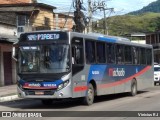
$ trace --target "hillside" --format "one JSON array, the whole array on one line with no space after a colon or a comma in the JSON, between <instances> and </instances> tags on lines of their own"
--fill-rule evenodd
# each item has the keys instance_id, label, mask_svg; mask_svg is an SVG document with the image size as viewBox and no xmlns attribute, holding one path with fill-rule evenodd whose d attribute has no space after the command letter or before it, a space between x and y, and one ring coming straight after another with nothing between
<instances>
[{"instance_id":1,"label":"hillside","mask_svg":"<svg viewBox=\"0 0 160 120\"><path fill-rule=\"evenodd\" d=\"M125 15L114 16L106 19L107 23L108 31L110 35L123 35L132 33L145 32L154 32L158 30L160 31L160 0L157 0L157 1L150 3L148 6L144 7L140 10L129 13ZM104 21L105 20L101 19L98 26L97 27L95 22L94 25L94 32L98 32L103 33Z\"/></svg>"},{"instance_id":2,"label":"hillside","mask_svg":"<svg viewBox=\"0 0 160 120\"><path fill-rule=\"evenodd\" d=\"M138 15L128 15L114 16L107 19L107 23L108 29L110 35L121 35L140 32L153 32L160 29L160 13L144 13L146 14ZM99 32L103 33L103 20L104 19L100 20L98 28L97 26L95 27L94 25L94 32Z\"/></svg>"},{"instance_id":3,"label":"hillside","mask_svg":"<svg viewBox=\"0 0 160 120\"><path fill-rule=\"evenodd\" d=\"M147 6L146 6L141 9L137 11L131 12L128 14L133 15L137 15L149 12L160 13L160 0L158 0L156 1L151 3Z\"/></svg>"}]
</instances>

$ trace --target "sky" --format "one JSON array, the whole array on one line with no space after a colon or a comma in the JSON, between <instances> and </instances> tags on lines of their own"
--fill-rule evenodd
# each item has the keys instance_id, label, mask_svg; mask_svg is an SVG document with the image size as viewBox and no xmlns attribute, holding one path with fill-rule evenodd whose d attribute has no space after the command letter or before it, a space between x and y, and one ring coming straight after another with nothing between
<instances>
[{"instance_id":1,"label":"sky","mask_svg":"<svg viewBox=\"0 0 160 120\"><path fill-rule=\"evenodd\" d=\"M155 1L157 0L90 0L93 1L106 1L105 4L106 2L106 7L110 8L114 8L114 13L111 14L113 15L121 15L125 14L129 12L135 11L141 9L145 6L146 6L150 3ZM73 12L74 10L72 2L74 0L38 0L38 2L40 2L51 5L57 7L57 10L54 12ZM95 15L95 19L97 16L97 19L103 15L101 14L99 10L98 12L94 13ZM86 9L88 5L87 2L88 0L83 0L83 5ZM110 13L107 14L110 15Z\"/></svg>"}]
</instances>

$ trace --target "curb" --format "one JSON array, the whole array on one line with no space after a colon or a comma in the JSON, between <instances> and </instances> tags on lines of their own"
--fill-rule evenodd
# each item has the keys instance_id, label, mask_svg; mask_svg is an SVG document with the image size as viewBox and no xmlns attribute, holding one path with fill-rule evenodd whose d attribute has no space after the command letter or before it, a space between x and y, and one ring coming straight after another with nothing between
<instances>
[{"instance_id":1,"label":"curb","mask_svg":"<svg viewBox=\"0 0 160 120\"><path fill-rule=\"evenodd\" d=\"M12 96L8 96L0 97L0 102L3 102L15 100L19 98L18 95L10 95Z\"/></svg>"}]
</instances>

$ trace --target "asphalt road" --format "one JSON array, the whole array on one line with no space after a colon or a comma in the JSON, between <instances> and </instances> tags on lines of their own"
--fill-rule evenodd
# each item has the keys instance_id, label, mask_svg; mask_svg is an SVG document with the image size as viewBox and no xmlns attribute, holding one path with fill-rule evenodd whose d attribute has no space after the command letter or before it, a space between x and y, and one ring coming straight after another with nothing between
<instances>
[{"instance_id":1,"label":"asphalt road","mask_svg":"<svg viewBox=\"0 0 160 120\"><path fill-rule=\"evenodd\" d=\"M20 112L31 111L39 112L50 111L47 113L53 116L57 115L58 117L54 118L50 117L44 118L46 117L38 118L38 120L44 120L42 119L49 120L70 120L75 119L74 115L79 117L76 117L77 120L84 120L82 119L89 120L105 120L103 119L112 120L124 120L122 119L129 120L137 120L137 118L126 116L118 117L119 116L115 111L124 111L121 113L129 114L127 112L128 111L141 111L135 114L142 113L144 113L144 111L150 111L159 116L157 117L138 117L138 119L145 120L151 120L151 119L155 120L159 120L160 118L160 112L158 115L157 111L160 111L160 86L154 86L156 87L149 88L139 92L136 96L132 97L125 93L125 94L108 95L104 96L96 97L95 103L94 104L90 106L86 106L81 103L79 99L59 101L54 101L53 104L52 104L48 106L42 105L40 101L39 100L27 99L22 99L14 101L0 103L0 111L12 111L16 112L16 111ZM111 113L109 112L113 111L112 116L108 118L104 117L105 115ZM96 117L96 114L98 116L102 115L102 117ZM12 120L17 120L17 118L12 118ZM91 115L95 116L95 117L90 118ZM114 115L113 116L114 113L117 117L113 117ZM88 117L82 117L86 115ZM5 119L10 119L8 118L2 118ZM29 118L31 119L36 119L34 118ZM53 111L57 111L57 112L53 112ZM58 111L62 111L64 112L60 112ZM63 111L67 111L69 112L65 112ZM130 114L133 114L131 113L133 112L129 113ZM77 111L79 112L74 112ZM148 115L150 114L149 112Z\"/></svg>"}]
</instances>

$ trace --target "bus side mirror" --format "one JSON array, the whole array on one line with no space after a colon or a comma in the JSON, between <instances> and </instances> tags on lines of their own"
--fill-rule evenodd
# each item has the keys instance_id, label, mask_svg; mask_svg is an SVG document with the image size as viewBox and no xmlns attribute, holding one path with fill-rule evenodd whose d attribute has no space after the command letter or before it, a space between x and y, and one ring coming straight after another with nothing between
<instances>
[{"instance_id":1,"label":"bus side mirror","mask_svg":"<svg viewBox=\"0 0 160 120\"><path fill-rule=\"evenodd\" d=\"M13 45L12 52L12 57L17 63L18 59L18 47L14 46Z\"/></svg>"}]
</instances>

